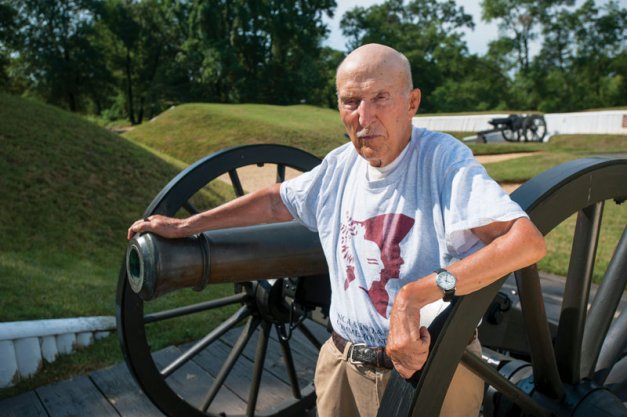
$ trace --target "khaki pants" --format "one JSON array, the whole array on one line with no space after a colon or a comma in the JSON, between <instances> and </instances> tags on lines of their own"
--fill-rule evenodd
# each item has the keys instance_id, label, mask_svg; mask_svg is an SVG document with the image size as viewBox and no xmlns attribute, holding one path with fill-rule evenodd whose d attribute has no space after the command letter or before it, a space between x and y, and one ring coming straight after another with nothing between
<instances>
[{"instance_id":1,"label":"khaki pants","mask_svg":"<svg viewBox=\"0 0 627 417\"><path fill-rule=\"evenodd\" d=\"M375 368L351 363L347 360L346 353L339 351L330 338L323 346L320 352L317 364L314 381L317 397L317 412L319 417L375 417L377 413L385 388L391 376L391 370ZM460 363L457 368L451 382L443 403L440 417L477 417L482 403L484 390L484 382ZM481 346L477 338L469 346L470 352L481 355ZM346 347L345 352L349 350L350 342Z\"/></svg>"}]
</instances>

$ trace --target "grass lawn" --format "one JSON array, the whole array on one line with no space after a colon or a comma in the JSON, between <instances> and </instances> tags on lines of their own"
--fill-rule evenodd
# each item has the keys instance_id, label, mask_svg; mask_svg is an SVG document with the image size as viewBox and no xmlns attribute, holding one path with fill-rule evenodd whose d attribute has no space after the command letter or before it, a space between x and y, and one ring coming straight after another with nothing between
<instances>
[{"instance_id":1,"label":"grass lawn","mask_svg":"<svg viewBox=\"0 0 627 417\"><path fill-rule=\"evenodd\" d=\"M320 156L346 141L337 111L304 106L189 104L176 107L120 136L111 133L95 124L56 108L20 98L0 94L0 190L3 196L0 207L0 321L8 321L115 314L115 296L118 274L126 244L125 236L128 225L141 215L155 195L185 166L201 157L226 147L252 143L279 143L299 147ZM488 172L500 181L521 181L561 162L596 153L627 153L627 136L557 136L547 144L472 144L475 154L529 151L538 151L534 156L487 165ZM121 361L116 334L90 347L46 365L37 376L10 389L0 390L1 398ZM150 327L155 348L198 338L210 322L220 322L225 316L194 315L172 325ZM626 206L608 205L605 215L601 257L606 260L627 220ZM572 226L570 221L549 237L549 245L557 251L541 263L541 268L561 275L571 246L567 235ZM160 310L205 299L208 291L214 297L232 293L232 285L210 286L203 294L187 290L176 292L150 304L149 309ZM230 198L230 190L217 186L199 197L201 207L211 207Z\"/></svg>"},{"instance_id":2,"label":"grass lawn","mask_svg":"<svg viewBox=\"0 0 627 417\"><path fill-rule=\"evenodd\" d=\"M546 170L568 161L580 158L597 155L621 154L627 157L627 135L556 135L547 143L534 143L470 144L474 154L501 153L511 145L515 145L516 153L521 149L536 152L535 154L525 157L496 163L488 164L486 168L491 176L498 181L511 182L523 182Z\"/></svg>"}]
</instances>

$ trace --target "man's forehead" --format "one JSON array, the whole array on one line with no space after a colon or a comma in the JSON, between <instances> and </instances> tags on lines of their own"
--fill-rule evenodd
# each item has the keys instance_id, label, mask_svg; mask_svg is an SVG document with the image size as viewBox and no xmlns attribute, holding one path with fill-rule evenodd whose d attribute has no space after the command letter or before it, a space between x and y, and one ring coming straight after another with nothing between
<instances>
[{"instance_id":1,"label":"man's forehead","mask_svg":"<svg viewBox=\"0 0 627 417\"><path fill-rule=\"evenodd\" d=\"M389 93L401 87L400 84L384 77L377 78L373 77L338 77L337 89L340 96L369 95L384 93Z\"/></svg>"},{"instance_id":2,"label":"man's forehead","mask_svg":"<svg viewBox=\"0 0 627 417\"><path fill-rule=\"evenodd\" d=\"M342 94L349 91L353 93L361 92L366 93L372 93L376 91L392 91L403 88L406 83L406 79L398 67L385 62L381 63L371 63L357 62L353 61L345 64L339 70L337 74L337 87L338 93Z\"/></svg>"}]
</instances>

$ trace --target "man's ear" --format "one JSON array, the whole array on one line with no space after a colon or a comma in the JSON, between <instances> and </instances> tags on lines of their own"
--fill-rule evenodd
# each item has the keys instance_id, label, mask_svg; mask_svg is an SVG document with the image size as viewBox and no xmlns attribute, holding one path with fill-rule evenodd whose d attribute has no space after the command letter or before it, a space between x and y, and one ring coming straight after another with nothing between
<instances>
[{"instance_id":1,"label":"man's ear","mask_svg":"<svg viewBox=\"0 0 627 417\"><path fill-rule=\"evenodd\" d=\"M410 93L409 112L409 116L412 117L416 114L420 105L421 99L421 90L418 88L414 88Z\"/></svg>"}]
</instances>

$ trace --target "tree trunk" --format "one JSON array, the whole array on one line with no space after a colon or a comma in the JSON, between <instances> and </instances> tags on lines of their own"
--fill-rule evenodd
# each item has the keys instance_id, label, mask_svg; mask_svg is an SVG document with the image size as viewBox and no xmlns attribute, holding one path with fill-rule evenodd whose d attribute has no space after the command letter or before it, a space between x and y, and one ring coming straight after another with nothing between
<instances>
[{"instance_id":1,"label":"tree trunk","mask_svg":"<svg viewBox=\"0 0 627 417\"><path fill-rule=\"evenodd\" d=\"M137 124L141 124L143 122L144 110L144 105L145 101L143 96L141 96L140 99L138 113L137 120Z\"/></svg>"},{"instance_id":2,"label":"tree trunk","mask_svg":"<svg viewBox=\"0 0 627 417\"><path fill-rule=\"evenodd\" d=\"M133 105L133 101L132 78L130 50L127 47L126 54L126 62L125 66L126 70L127 88L127 110L130 122L133 125L137 124L135 118Z\"/></svg>"}]
</instances>

